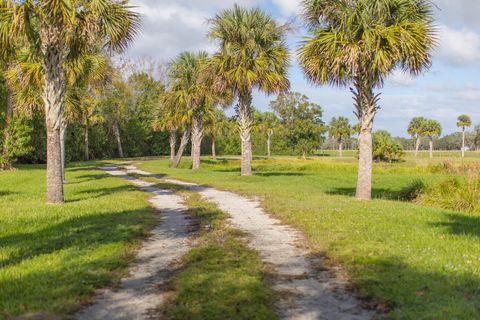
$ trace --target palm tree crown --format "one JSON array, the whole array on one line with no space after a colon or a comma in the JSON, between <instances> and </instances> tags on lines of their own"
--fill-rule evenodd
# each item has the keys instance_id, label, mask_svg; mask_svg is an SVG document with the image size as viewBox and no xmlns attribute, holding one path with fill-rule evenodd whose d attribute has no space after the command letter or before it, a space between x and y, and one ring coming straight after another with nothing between
<instances>
[{"instance_id":1,"label":"palm tree crown","mask_svg":"<svg viewBox=\"0 0 480 320\"><path fill-rule=\"evenodd\" d=\"M470 116L466 115L460 115L457 120L457 127L462 128L460 129L465 130L466 127L470 127L472 124L472 122Z\"/></svg>"},{"instance_id":2,"label":"palm tree crown","mask_svg":"<svg viewBox=\"0 0 480 320\"><path fill-rule=\"evenodd\" d=\"M277 24L275 20L258 9L249 10L236 5L233 9L223 11L210 21L211 27L209 37L220 42L220 52L214 55L212 63L217 68L217 73L222 75L223 85L232 88L237 92L251 91L253 87L268 93L275 93L286 91L289 87L289 81L286 76L289 63L288 51L284 40L288 27Z\"/></svg>"}]
</instances>

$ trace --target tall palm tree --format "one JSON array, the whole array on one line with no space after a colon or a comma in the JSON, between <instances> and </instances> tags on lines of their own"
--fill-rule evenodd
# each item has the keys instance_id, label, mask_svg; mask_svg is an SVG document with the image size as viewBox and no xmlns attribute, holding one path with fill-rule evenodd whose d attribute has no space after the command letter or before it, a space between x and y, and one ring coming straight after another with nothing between
<instances>
[{"instance_id":1,"label":"tall palm tree","mask_svg":"<svg viewBox=\"0 0 480 320\"><path fill-rule=\"evenodd\" d=\"M133 39L139 27L139 15L131 10L128 1L104 0L80 0L58 1L46 0L30 1L3 0L0 6L0 50L5 51L10 49L16 39L21 39L31 47L31 51L41 57L44 73L42 96L44 103L47 134L47 203L64 203L61 156L60 131L64 109L66 85L65 64L66 60L74 60L80 55L96 47L99 42L113 50L122 51Z\"/></svg>"},{"instance_id":2,"label":"tall palm tree","mask_svg":"<svg viewBox=\"0 0 480 320\"><path fill-rule=\"evenodd\" d=\"M427 119L423 124L422 131L422 135L429 138L429 153L430 159L433 159L433 139L440 136L442 132L442 128L440 123L438 121L430 119Z\"/></svg>"},{"instance_id":3,"label":"tall palm tree","mask_svg":"<svg viewBox=\"0 0 480 320\"><path fill-rule=\"evenodd\" d=\"M278 93L287 91L290 85L286 75L289 64L289 55L285 42L285 36L289 26L279 24L272 18L259 9L245 9L235 4L233 9L223 11L214 17L210 22L211 27L209 37L220 42L220 51L213 56L211 63L211 69L220 78L217 84L221 89L231 88L239 102L236 107L241 143L241 174L246 176L251 175L252 146L251 141L251 131L253 123L252 116L252 90L257 89L268 94Z\"/></svg>"},{"instance_id":4,"label":"tall palm tree","mask_svg":"<svg viewBox=\"0 0 480 320\"><path fill-rule=\"evenodd\" d=\"M463 114L465 115L460 115L457 120L457 127L461 128L462 130L462 158L466 157L465 156L465 132L466 128L471 126L472 124L472 122L470 116Z\"/></svg>"},{"instance_id":5,"label":"tall palm tree","mask_svg":"<svg viewBox=\"0 0 480 320\"><path fill-rule=\"evenodd\" d=\"M343 145L344 141L350 139L353 131L352 127L349 122L348 118L344 117L333 117L330 122L328 128L329 133L330 137L335 139L339 145L339 153L340 157L343 157Z\"/></svg>"},{"instance_id":6,"label":"tall palm tree","mask_svg":"<svg viewBox=\"0 0 480 320\"><path fill-rule=\"evenodd\" d=\"M422 136L423 134L422 130L426 119L422 117L414 117L409 124L409 125L407 130L410 135L414 141L415 145L415 158L416 158L418 154Z\"/></svg>"},{"instance_id":7,"label":"tall palm tree","mask_svg":"<svg viewBox=\"0 0 480 320\"><path fill-rule=\"evenodd\" d=\"M381 88L385 80L397 67L415 76L431 66L431 51L436 42L435 30L432 24L432 9L430 1L424 0L303 0L303 16L311 35L304 41L299 51L299 62L306 76L315 84L328 84L341 87L352 85L352 91L355 102L356 114L361 126L359 141L359 167L356 196L360 199L371 199L372 163L372 130L374 118L379 108L379 94L374 93L375 89Z\"/></svg>"}]
</instances>

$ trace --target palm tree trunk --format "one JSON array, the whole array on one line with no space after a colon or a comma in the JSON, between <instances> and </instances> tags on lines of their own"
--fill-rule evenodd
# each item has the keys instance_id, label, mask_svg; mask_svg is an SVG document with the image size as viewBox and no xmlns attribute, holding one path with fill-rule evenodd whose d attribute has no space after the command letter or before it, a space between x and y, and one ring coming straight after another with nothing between
<instances>
[{"instance_id":1,"label":"palm tree trunk","mask_svg":"<svg viewBox=\"0 0 480 320\"><path fill-rule=\"evenodd\" d=\"M203 137L203 122L200 116L196 115L193 117L192 128L192 135L191 139L192 143L192 170L196 170L200 169L201 144Z\"/></svg>"},{"instance_id":2,"label":"palm tree trunk","mask_svg":"<svg viewBox=\"0 0 480 320\"><path fill-rule=\"evenodd\" d=\"M115 137L117 143L117 147L118 153L119 158L124 158L124 154L122 145L121 140L121 136L119 126L117 122L115 122L113 126L113 129Z\"/></svg>"},{"instance_id":3,"label":"palm tree trunk","mask_svg":"<svg viewBox=\"0 0 480 320\"><path fill-rule=\"evenodd\" d=\"M415 145L415 158L417 158L421 142L421 138L419 137L417 137Z\"/></svg>"},{"instance_id":4,"label":"palm tree trunk","mask_svg":"<svg viewBox=\"0 0 480 320\"><path fill-rule=\"evenodd\" d=\"M433 159L433 139L431 136L429 140L430 154L430 159Z\"/></svg>"},{"instance_id":5,"label":"palm tree trunk","mask_svg":"<svg viewBox=\"0 0 480 320\"><path fill-rule=\"evenodd\" d=\"M84 130L84 160L87 161L89 160L89 129L88 125L85 125Z\"/></svg>"},{"instance_id":6,"label":"palm tree trunk","mask_svg":"<svg viewBox=\"0 0 480 320\"><path fill-rule=\"evenodd\" d=\"M43 25L41 29L41 37L44 68L45 73L43 91L43 98L45 106L45 116L47 136L47 181L46 185L47 193L47 203L55 204L64 202L64 195L62 175L62 166L60 136L60 126L64 108L64 99L66 83L63 67L64 56L63 55L63 46L60 28L52 25Z\"/></svg>"},{"instance_id":7,"label":"palm tree trunk","mask_svg":"<svg viewBox=\"0 0 480 320\"><path fill-rule=\"evenodd\" d=\"M463 128L462 133L462 158L466 157L465 156L465 128Z\"/></svg>"},{"instance_id":8,"label":"palm tree trunk","mask_svg":"<svg viewBox=\"0 0 480 320\"><path fill-rule=\"evenodd\" d=\"M189 138L190 134L190 128L187 128L183 133L182 137L180 141L180 145L173 163L172 162L172 167L175 168L177 168L180 162L185 148L188 143Z\"/></svg>"},{"instance_id":9,"label":"palm tree trunk","mask_svg":"<svg viewBox=\"0 0 480 320\"><path fill-rule=\"evenodd\" d=\"M267 147L267 157L270 158L271 156L271 135L269 134L267 134L267 141L266 139Z\"/></svg>"},{"instance_id":10,"label":"palm tree trunk","mask_svg":"<svg viewBox=\"0 0 480 320\"><path fill-rule=\"evenodd\" d=\"M356 109L356 114L360 124L359 145L359 164L357 184L356 194L356 198L362 200L370 200L372 193L372 181L373 153L372 131L374 118L378 109L377 103L378 97L373 92L373 82L360 73L355 82L356 91L352 90L354 97Z\"/></svg>"},{"instance_id":11,"label":"palm tree trunk","mask_svg":"<svg viewBox=\"0 0 480 320\"><path fill-rule=\"evenodd\" d=\"M66 134L68 123L63 118L62 121L60 129L60 134L61 154L62 174L62 180L65 184L66 180L65 175L66 155Z\"/></svg>"},{"instance_id":12,"label":"palm tree trunk","mask_svg":"<svg viewBox=\"0 0 480 320\"><path fill-rule=\"evenodd\" d=\"M211 146L212 154L212 158L213 160L217 160L216 153L216 141L215 137L212 136Z\"/></svg>"},{"instance_id":13,"label":"palm tree trunk","mask_svg":"<svg viewBox=\"0 0 480 320\"><path fill-rule=\"evenodd\" d=\"M13 92L9 84L6 81L6 107L5 124L3 140L3 151L2 149L3 161L0 168L3 170L8 170L12 169L12 164L10 158L9 144L10 136L11 123L13 115Z\"/></svg>"},{"instance_id":14,"label":"palm tree trunk","mask_svg":"<svg viewBox=\"0 0 480 320\"><path fill-rule=\"evenodd\" d=\"M343 158L343 142L340 142L339 145L339 154L340 158Z\"/></svg>"},{"instance_id":15,"label":"palm tree trunk","mask_svg":"<svg viewBox=\"0 0 480 320\"><path fill-rule=\"evenodd\" d=\"M252 94L250 90L250 92L246 92L240 93L239 98L239 102L237 106L238 122L240 134L241 144L241 176L248 176L252 175L251 163L252 159L251 127L253 123L251 113Z\"/></svg>"},{"instance_id":16,"label":"palm tree trunk","mask_svg":"<svg viewBox=\"0 0 480 320\"><path fill-rule=\"evenodd\" d=\"M170 148L170 160L171 164L173 164L175 157L175 150L177 138L177 130L170 130L169 142Z\"/></svg>"}]
</instances>

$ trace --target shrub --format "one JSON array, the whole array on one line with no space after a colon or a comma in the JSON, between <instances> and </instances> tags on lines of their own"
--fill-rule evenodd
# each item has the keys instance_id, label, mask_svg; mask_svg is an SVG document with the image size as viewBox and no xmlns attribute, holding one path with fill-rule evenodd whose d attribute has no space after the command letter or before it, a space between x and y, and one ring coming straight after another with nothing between
<instances>
[{"instance_id":1,"label":"shrub","mask_svg":"<svg viewBox=\"0 0 480 320\"><path fill-rule=\"evenodd\" d=\"M395 141L387 131L380 130L373 134L373 158L375 161L396 162L400 161L404 154L402 146L396 141Z\"/></svg>"}]
</instances>

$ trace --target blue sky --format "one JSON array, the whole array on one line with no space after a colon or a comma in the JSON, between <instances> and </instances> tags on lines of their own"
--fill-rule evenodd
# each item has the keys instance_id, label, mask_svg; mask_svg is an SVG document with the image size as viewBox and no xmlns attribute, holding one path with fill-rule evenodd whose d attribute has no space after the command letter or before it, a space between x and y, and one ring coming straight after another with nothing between
<instances>
[{"instance_id":1,"label":"blue sky","mask_svg":"<svg viewBox=\"0 0 480 320\"><path fill-rule=\"evenodd\" d=\"M439 9L436 12L436 23L439 29L440 44L435 52L433 66L429 72L414 79L397 72L388 80L383 89L380 104L382 108L375 121L375 129L385 129L399 136L406 136L406 127L413 116L423 116L440 120L445 133L450 133L458 130L455 125L457 116L464 113L469 114L475 124L480 124L480 18L480 0L434 0ZM235 3L248 7L258 6L280 21L301 20L297 17L300 0L131 0L137 6L136 10L143 15L142 33L129 51L128 56L135 59L152 58L160 62L168 62L179 53L186 50L215 52L215 45L204 36L208 29L207 20L220 10L231 7ZM324 110L324 119L327 123L331 117L340 115L347 116L354 122L352 99L348 89L337 89L329 87L315 87L308 83L294 62L289 74L293 90L303 93L310 97L311 101L321 105ZM254 106L265 111L274 96L267 97L260 93L255 93ZM300 28L297 33L289 36L288 43L293 54L300 40L305 35Z\"/></svg>"}]
</instances>

